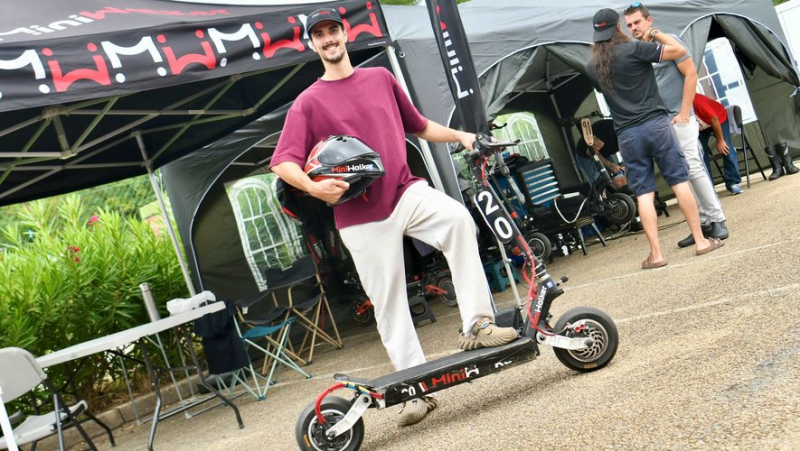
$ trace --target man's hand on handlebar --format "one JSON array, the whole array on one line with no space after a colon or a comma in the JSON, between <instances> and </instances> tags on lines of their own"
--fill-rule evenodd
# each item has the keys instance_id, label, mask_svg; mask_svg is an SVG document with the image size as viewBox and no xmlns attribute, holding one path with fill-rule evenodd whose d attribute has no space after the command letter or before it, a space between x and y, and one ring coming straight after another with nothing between
<instances>
[{"instance_id":1,"label":"man's hand on handlebar","mask_svg":"<svg viewBox=\"0 0 800 451\"><path fill-rule=\"evenodd\" d=\"M453 154L458 153L464 150L475 151L480 151L479 154L489 155L502 148L516 146L521 141L518 139L512 142L499 142L495 140L493 136L481 133L477 134L466 132L459 132L460 145L451 148L450 153Z\"/></svg>"},{"instance_id":2,"label":"man's hand on handlebar","mask_svg":"<svg viewBox=\"0 0 800 451\"><path fill-rule=\"evenodd\" d=\"M476 136L474 133L464 132L460 132L459 136L459 140L460 144L468 150L473 150L473 144L476 140Z\"/></svg>"}]
</instances>

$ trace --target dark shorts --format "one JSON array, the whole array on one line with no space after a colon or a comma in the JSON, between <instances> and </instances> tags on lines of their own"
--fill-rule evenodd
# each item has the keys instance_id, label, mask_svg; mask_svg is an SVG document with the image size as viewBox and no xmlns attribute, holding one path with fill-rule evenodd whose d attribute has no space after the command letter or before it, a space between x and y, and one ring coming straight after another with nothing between
<instances>
[{"instance_id":1,"label":"dark shorts","mask_svg":"<svg viewBox=\"0 0 800 451\"><path fill-rule=\"evenodd\" d=\"M618 132L619 147L626 167L629 187L636 196L647 194L655 191L654 159L668 185L673 186L689 180L688 164L680 150L679 142L669 119L665 116L659 116Z\"/></svg>"}]
</instances>

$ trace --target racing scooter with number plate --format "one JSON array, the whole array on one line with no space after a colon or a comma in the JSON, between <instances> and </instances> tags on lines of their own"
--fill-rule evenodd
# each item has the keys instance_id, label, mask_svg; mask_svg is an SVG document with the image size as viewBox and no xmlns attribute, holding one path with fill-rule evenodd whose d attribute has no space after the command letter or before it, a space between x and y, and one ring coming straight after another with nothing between
<instances>
[{"instance_id":1,"label":"racing scooter with number plate","mask_svg":"<svg viewBox=\"0 0 800 451\"><path fill-rule=\"evenodd\" d=\"M497 312L496 321L499 326L515 326L520 336L517 340L502 346L459 352L443 358L370 380L339 374L334 375L335 383L320 394L301 414L296 425L296 441L301 450L354 451L360 449L364 436L363 415L367 409L390 407L504 370L535 359L540 354L539 345L551 346L557 357L565 366L580 372L589 372L605 367L615 355L618 345L618 332L613 320L600 310L589 307L578 307L566 312L551 326L549 310L554 299L563 294L561 284L567 281L567 276L555 281L548 273L543 263L534 256L525 240L487 180L486 169L490 159L495 155L495 165L503 165L502 150L517 143L496 143L488 136L479 134L472 150L465 159L477 188L472 200L495 235L504 258L504 246L512 243L520 247L525 255L524 277L529 287L526 302L521 302L517 294L514 307ZM353 393L350 400L329 395L338 389L350 389Z\"/></svg>"}]
</instances>

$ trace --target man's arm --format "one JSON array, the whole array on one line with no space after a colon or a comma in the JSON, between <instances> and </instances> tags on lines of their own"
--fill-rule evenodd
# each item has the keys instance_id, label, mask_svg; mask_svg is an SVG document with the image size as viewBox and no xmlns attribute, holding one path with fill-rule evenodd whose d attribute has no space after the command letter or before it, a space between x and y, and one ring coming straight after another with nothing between
<instances>
[{"instance_id":1,"label":"man's arm","mask_svg":"<svg viewBox=\"0 0 800 451\"><path fill-rule=\"evenodd\" d=\"M671 121L674 123L686 123L688 122L696 90L697 80L697 73L693 61L691 57L688 57L676 65L678 69L684 77L684 81L682 97L681 108L677 116Z\"/></svg>"},{"instance_id":2,"label":"man's arm","mask_svg":"<svg viewBox=\"0 0 800 451\"><path fill-rule=\"evenodd\" d=\"M724 137L722 130L722 126L717 116L715 115L710 118L710 125L714 132L716 139L716 148L719 153L723 155L728 155L730 151Z\"/></svg>"},{"instance_id":3,"label":"man's arm","mask_svg":"<svg viewBox=\"0 0 800 451\"><path fill-rule=\"evenodd\" d=\"M460 142L463 146L469 150L473 150L473 144L476 139L475 134L457 130L443 126L433 121L429 120L425 128L417 133L414 133L415 136L430 142Z\"/></svg>"},{"instance_id":4,"label":"man's arm","mask_svg":"<svg viewBox=\"0 0 800 451\"><path fill-rule=\"evenodd\" d=\"M340 180L332 179L325 179L318 182L311 180L303 170L294 162L286 161L271 167L271 171L276 174L285 181L296 188L308 193L314 197L329 203L335 203L346 191L349 187L349 183Z\"/></svg>"},{"instance_id":5,"label":"man's arm","mask_svg":"<svg viewBox=\"0 0 800 451\"><path fill-rule=\"evenodd\" d=\"M620 171L621 167L618 164L611 161L602 156L602 155L599 151L595 150L595 151L604 167L610 169L612 173L616 173Z\"/></svg>"},{"instance_id":6,"label":"man's arm","mask_svg":"<svg viewBox=\"0 0 800 451\"><path fill-rule=\"evenodd\" d=\"M605 144L601 139L595 136L593 145L591 147L593 150L595 155L597 155L600 161L603 166L609 169L614 173L618 173L621 167L617 164L607 159L602 155L601 151Z\"/></svg>"},{"instance_id":7,"label":"man's arm","mask_svg":"<svg viewBox=\"0 0 800 451\"><path fill-rule=\"evenodd\" d=\"M663 45L662 60L676 60L686 55L686 49L676 40L667 34L662 32L656 28L652 28L649 33L650 37L654 39Z\"/></svg>"}]
</instances>

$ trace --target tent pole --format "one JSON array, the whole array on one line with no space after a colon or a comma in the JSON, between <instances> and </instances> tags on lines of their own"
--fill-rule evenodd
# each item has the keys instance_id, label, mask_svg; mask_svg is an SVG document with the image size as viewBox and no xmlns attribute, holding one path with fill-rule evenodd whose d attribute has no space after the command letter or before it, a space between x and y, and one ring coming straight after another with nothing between
<instances>
[{"instance_id":1,"label":"tent pole","mask_svg":"<svg viewBox=\"0 0 800 451\"><path fill-rule=\"evenodd\" d=\"M420 149L426 164L430 171L428 171L435 188L444 192L446 191L435 163L433 159L430 147L427 141L419 138ZM397 59L395 48L392 45L384 47L386 48L390 63L395 76L408 98L412 99L401 68Z\"/></svg>"},{"instance_id":2,"label":"tent pole","mask_svg":"<svg viewBox=\"0 0 800 451\"><path fill-rule=\"evenodd\" d=\"M556 101L555 96L553 91L549 91L549 95L550 99L558 118L562 122L561 127L562 133L569 151L568 153L573 169L578 176L579 180L587 181L579 169L575 160L573 141L567 130L569 126L565 125L565 119L562 118L560 110Z\"/></svg>"},{"instance_id":3,"label":"tent pole","mask_svg":"<svg viewBox=\"0 0 800 451\"><path fill-rule=\"evenodd\" d=\"M197 294L190 277L185 260L183 255L176 235L171 223L169 214L164 201L162 193L152 167L152 162L148 159L144 142L140 132L133 132L142 155L143 161L147 170L150 181L158 201L161 212L164 218L165 225L173 245L174 251L176 255L186 284L191 297Z\"/></svg>"},{"instance_id":4,"label":"tent pole","mask_svg":"<svg viewBox=\"0 0 800 451\"><path fill-rule=\"evenodd\" d=\"M568 153L571 164L579 180L586 181L578 167L575 158L573 141L568 131L568 127L565 123L555 97L555 93L550 74L550 55L548 51L546 62L545 84L548 94L558 119L561 123L561 129L567 146L569 151Z\"/></svg>"}]
</instances>

